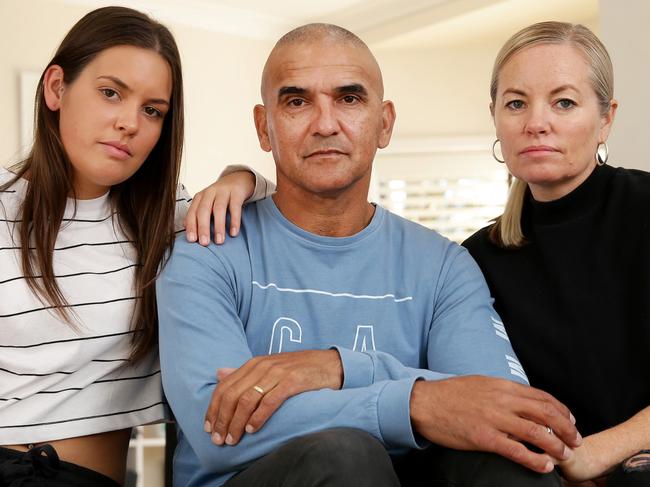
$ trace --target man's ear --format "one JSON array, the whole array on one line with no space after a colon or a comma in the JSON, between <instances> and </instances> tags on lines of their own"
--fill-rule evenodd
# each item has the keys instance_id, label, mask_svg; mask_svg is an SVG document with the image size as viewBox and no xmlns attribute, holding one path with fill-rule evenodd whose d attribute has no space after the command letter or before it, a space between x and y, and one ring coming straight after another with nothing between
<instances>
[{"instance_id":1,"label":"man's ear","mask_svg":"<svg viewBox=\"0 0 650 487\"><path fill-rule=\"evenodd\" d=\"M51 111L56 111L60 110L62 97L65 87L63 69L57 65L50 65L47 69L43 77L43 88L45 103Z\"/></svg>"},{"instance_id":2,"label":"man's ear","mask_svg":"<svg viewBox=\"0 0 650 487\"><path fill-rule=\"evenodd\" d=\"M266 108L262 105L259 104L254 107L254 120L260 146L266 153L271 151L270 137L269 139L267 120L266 112Z\"/></svg>"},{"instance_id":3,"label":"man's ear","mask_svg":"<svg viewBox=\"0 0 650 487\"><path fill-rule=\"evenodd\" d=\"M395 108L393 102L388 100L382 103L382 126L378 143L378 147L382 149L388 146L391 138L396 116Z\"/></svg>"}]
</instances>

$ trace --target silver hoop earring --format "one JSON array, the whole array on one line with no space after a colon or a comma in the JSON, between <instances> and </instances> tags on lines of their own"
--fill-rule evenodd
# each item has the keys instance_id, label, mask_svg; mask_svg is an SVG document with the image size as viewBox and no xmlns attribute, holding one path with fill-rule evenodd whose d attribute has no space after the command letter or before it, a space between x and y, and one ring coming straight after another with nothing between
<instances>
[{"instance_id":1,"label":"silver hoop earring","mask_svg":"<svg viewBox=\"0 0 650 487\"><path fill-rule=\"evenodd\" d=\"M497 138L494 142L492 146L492 153L493 157L497 162L501 163L505 163L505 159L499 159L499 157L497 157L496 150L496 146L499 142L499 152L500 152L502 157L503 157L500 145L500 139Z\"/></svg>"},{"instance_id":2,"label":"silver hoop earring","mask_svg":"<svg viewBox=\"0 0 650 487\"><path fill-rule=\"evenodd\" d=\"M596 152L596 161L599 166L601 166L607 163L609 157L609 153L608 146L606 142L602 142L598 144Z\"/></svg>"}]
</instances>

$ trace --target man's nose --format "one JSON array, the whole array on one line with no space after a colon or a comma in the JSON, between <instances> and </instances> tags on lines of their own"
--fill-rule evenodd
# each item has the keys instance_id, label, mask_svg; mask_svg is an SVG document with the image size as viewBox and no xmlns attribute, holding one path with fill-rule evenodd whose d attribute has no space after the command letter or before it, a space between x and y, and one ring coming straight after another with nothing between
<instances>
[{"instance_id":1,"label":"man's nose","mask_svg":"<svg viewBox=\"0 0 650 487\"><path fill-rule=\"evenodd\" d=\"M312 131L314 135L329 136L337 134L340 129L337 110L333 105L331 101L322 101L316 105L316 109L314 112L314 118L312 122Z\"/></svg>"}]
</instances>

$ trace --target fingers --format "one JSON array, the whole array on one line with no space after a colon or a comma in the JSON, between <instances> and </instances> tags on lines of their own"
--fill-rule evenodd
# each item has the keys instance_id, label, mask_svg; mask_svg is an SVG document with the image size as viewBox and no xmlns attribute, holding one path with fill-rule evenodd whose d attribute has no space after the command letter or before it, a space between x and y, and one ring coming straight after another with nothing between
<instances>
[{"instance_id":1,"label":"fingers","mask_svg":"<svg viewBox=\"0 0 650 487\"><path fill-rule=\"evenodd\" d=\"M267 421L279 408L288 398L296 394L298 392L285 388L282 382L266 393L258 405L258 407L250 417L245 427L245 431L248 433L253 433L259 430Z\"/></svg>"},{"instance_id":2,"label":"fingers","mask_svg":"<svg viewBox=\"0 0 650 487\"><path fill-rule=\"evenodd\" d=\"M287 399L295 395L299 392L299 387L292 386L285 382L276 382L274 386L261 387L263 393L253 387L250 391L247 391L241 396L232 419L228 428L228 434L226 437L226 444L233 445L239 442L244 432L251 434L259 430ZM281 377L277 377L272 380L279 380Z\"/></svg>"},{"instance_id":3,"label":"fingers","mask_svg":"<svg viewBox=\"0 0 650 487\"><path fill-rule=\"evenodd\" d=\"M264 392L261 392L253 387L249 388L248 390L244 391L237 402L235 410L227 427L227 432L224 440L227 445L234 445L239 442L245 430L246 425L249 423L249 419L260 403L263 399L267 389L261 386L257 386ZM216 423L219 424L219 418Z\"/></svg>"},{"instance_id":4,"label":"fingers","mask_svg":"<svg viewBox=\"0 0 650 487\"><path fill-rule=\"evenodd\" d=\"M186 232L186 237L189 242L196 242L197 238L197 231L198 233L196 218L196 212L200 202L201 198L201 193L197 193L193 199L184 220L184 225Z\"/></svg>"},{"instance_id":5,"label":"fingers","mask_svg":"<svg viewBox=\"0 0 650 487\"><path fill-rule=\"evenodd\" d=\"M241 224L241 215L242 207L244 203L245 199L242 195L233 194L230 199L229 207L230 219L230 236L235 238L238 234Z\"/></svg>"},{"instance_id":6,"label":"fingers","mask_svg":"<svg viewBox=\"0 0 650 487\"><path fill-rule=\"evenodd\" d=\"M216 431L216 422L221 405L223 396L228 389L242 377L246 375L251 368L254 367L255 361L251 360L239 368L221 368L217 370L217 378L219 383L213 392L205 415L204 426L204 431L213 435L213 441L218 444L223 444L225 438L223 435L223 430L219 431L217 435L212 434Z\"/></svg>"},{"instance_id":7,"label":"fingers","mask_svg":"<svg viewBox=\"0 0 650 487\"><path fill-rule=\"evenodd\" d=\"M549 473L555 468L551 458L547 454L541 453L536 453L528 449L525 445L502 434L497 434L494 439L492 451L521 465L539 473Z\"/></svg>"},{"instance_id":8,"label":"fingers","mask_svg":"<svg viewBox=\"0 0 650 487\"><path fill-rule=\"evenodd\" d=\"M221 400L221 394L218 385L213 391L206 413L204 421L204 432L211 434L214 430L214 425L215 421L219 408Z\"/></svg>"},{"instance_id":9,"label":"fingers","mask_svg":"<svg viewBox=\"0 0 650 487\"><path fill-rule=\"evenodd\" d=\"M244 393L244 391L229 388L220 398L213 425L212 434L212 441L218 445L223 445L228 438L228 432L231 420L235 412L240 398ZM232 434L227 444L232 444ZM252 387L250 391L255 392Z\"/></svg>"},{"instance_id":10,"label":"fingers","mask_svg":"<svg viewBox=\"0 0 650 487\"><path fill-rule=\"evenodd\" d=\"M557 438L571 448L577 448L582 442L582 438L575 426L573 417L567 407L558 401L551 395L537 389L533 389L533 402L522 401L519 406L524 406L518 411L522 417L530 419L540 425L549 427Z\"/></svg>"},{"instance_id":11,"label":"fingers","mask_svg":"<svg viewBox=\"0 0 650 487\"><path fill-rule=\"evenodd\" d=\"M238 369L225 368L217 370L217 375L220 381L213 395L206 414L205 430L211 425L212 439L216 445L234 445L239 441L250 416L257 406L263 395L254 388L261 387L264 392L272 389L277 382L276 376L277 372L268 373L271 368L271 362L253 358Z\"/></svg>"},{"instance_id":12,"label":"fingers","mask_svg":"<svg viewBox=\"0 0 650 487\"><path fill-rule=\"evenodd\" d=\"M216 387L213 392L205 415L204 424L204 431L211 434L213 430L213 425L215 421L219 407L221 394L219 387ZM228 376L230 376L239 369L231 368L222 368L217 371L217 379L222 385Z\"/></svg>"},{"instance_id":13,"label":"fingers","mask_svg":"<svg viewBox=\"0 0 650 487\"><path fill-rule=\"evenodd\" d=\"M219 191L215 184L198 193L193 199L185 219L186 239L192 243L198 241L201 245L206 246L210 243L210 224L212 219L214 219L214 229L215 243L220 244L224 242L225 238L225 230L226 214L231 196L229 192L224 190ZM239 224L241 209L240 207L237 217L237 224Z\"/></svg>"},{"instance_id":14,"label":"fingers","mask_svg":"<svg viewBox=\"0 0 650 487\"><path fill-rule=\"evenodd\" d=\"M568 460L572 454L572 450L547 427L524 418L516 418L512 425L508 429L508 433L515 437L516 439L536 446L548 454L554 462Z\"/></svg>"}]
</instances>

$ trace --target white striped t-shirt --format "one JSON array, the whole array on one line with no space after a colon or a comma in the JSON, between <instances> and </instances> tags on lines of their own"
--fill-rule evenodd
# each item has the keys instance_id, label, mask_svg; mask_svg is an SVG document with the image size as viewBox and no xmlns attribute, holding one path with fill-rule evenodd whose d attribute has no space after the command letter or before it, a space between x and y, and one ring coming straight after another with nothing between
<instances>
[{"instance_id":1,"label":"white striped t-shirt","mask_svg":"<svg viewBox=\"0 0 650 487\"><path fill-rule=\"evenodd\" d=\"M107 195L91 200L78 200L75 214L73 200L69 199L54 249L53 268L59 285L77 319L76 329L65 323L34 296L23 277L16 224L27 183L19 179L14 185L0 194L0 445L31 443L100 433L163 420L167 417L167 409L163 399L157 350L153 350L141 361L134 365L128 363L132 333L130 322L136 298L133 287L135 250L115 220ZM177 196L176 225L180 232L190 199L183 187ZM0 167L0 185L8 182L14 175Z\"/></svg>"}]
</instances>

